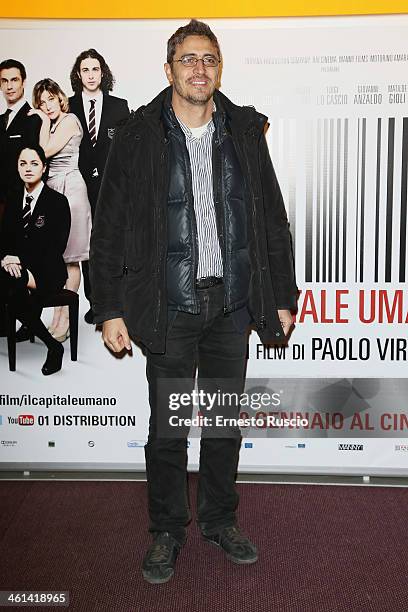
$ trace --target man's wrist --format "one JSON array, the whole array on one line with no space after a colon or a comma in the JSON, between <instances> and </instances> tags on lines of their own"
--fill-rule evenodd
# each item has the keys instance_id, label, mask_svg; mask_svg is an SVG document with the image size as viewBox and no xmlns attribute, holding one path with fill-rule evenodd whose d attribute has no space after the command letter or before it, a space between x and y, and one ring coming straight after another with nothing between
<instances>
[{"instance_id":1,"label":"man's wrist","mask_svg":"<svg viewBox=\"0 0 408 612\"><path fill-rule=\"evenodd\" d=\"M114 319L123 319L124 317L123 312L121 311L109 311L98 315L96 312L93 319L94 323L99 325L105 323L103 322L108 321Z\"/></svg>"}]
</instances>

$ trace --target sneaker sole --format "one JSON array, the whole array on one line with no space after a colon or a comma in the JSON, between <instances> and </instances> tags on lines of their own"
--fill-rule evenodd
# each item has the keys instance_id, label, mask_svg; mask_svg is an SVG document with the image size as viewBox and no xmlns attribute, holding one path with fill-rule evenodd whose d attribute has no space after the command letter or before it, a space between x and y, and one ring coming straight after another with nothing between
<instances>
[{"instance_id":1,"label":"sneaker sole","mask_svg":"<svg viewBox=\"0 0 408 612\"><path fill-rule=\"evenodd\" d=\"M142 570L143 577L148 583L153 584L162 584L167 582L173 577L174 573L173 571L168 577L162 578L153 578L151 577L143 571Z\"/></svg>"},{"instance_id":2,"label":"sneaker sole","mask_svg":"<svg viewBox=\"0 0 408 612\"><path fill-rule=\"evenodd\" d=\"M243 565L251 564L255 563L258 559L258 555L254 558L244 560L233 556L225 551L221 545L211 540L206 540L208 539L204 538L204 541L214 546L223 551L227 558L231 561L236 564Z\"/></svg>"}]
</instances>

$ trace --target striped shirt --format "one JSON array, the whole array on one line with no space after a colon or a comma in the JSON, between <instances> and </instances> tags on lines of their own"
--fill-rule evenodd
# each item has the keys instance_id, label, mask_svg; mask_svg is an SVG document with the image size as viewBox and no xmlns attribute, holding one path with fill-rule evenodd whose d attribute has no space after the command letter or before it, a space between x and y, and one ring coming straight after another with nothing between
<instances>
[{"instance_id":1,"label":"striped shirt","mask_svg":"<svg viewBox=\"0 0 408 612\"><path fill-rule=\"evenodd\" d=\"M218 238L213 191L212 152L212 136L215 130L212 118L208 123L202 135L195 137L191 129L187 126L177 117L180 126L185 136L186 144L190 159L195 217L196 221L198 245L198 260L197 279L213 276L223 277L223 269L222 256Z\"/></svg>"}]
</instances>

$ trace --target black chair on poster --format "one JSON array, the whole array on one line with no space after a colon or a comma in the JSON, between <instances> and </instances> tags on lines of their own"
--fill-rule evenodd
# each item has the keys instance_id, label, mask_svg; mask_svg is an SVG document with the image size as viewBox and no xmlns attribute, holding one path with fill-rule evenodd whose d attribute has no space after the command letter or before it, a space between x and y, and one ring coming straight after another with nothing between
<instances>
[{"instance_id":1,"label":"black chair on poster","mask_svg":"<svg viewBox=\"0 0 408 612\"><path fill-rule=\"evenodd\" d=\"M69 310L70 338L71 361L77 361L78 331L79 307L79 295L75 292L65 289L56 293L47 295L41 298L37 303L43 308L59 306L68 306ZM6 303L5 307L6 321L6 329L8 350L9 370L16 371L16 317L15 313L10 305ZM29 341L34 342L34 336L32 336Z\"/></svg>"}]
</instances>

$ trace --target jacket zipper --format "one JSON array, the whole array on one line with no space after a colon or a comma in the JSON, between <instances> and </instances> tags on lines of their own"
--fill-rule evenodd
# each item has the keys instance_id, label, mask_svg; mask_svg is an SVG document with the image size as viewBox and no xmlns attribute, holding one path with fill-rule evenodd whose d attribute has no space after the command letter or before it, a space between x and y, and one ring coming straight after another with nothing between
<instances>
[{"instance_id":1,"label":"jacket zipper","mask_svg":"<svg viewBox=\"0 0 408 612\"><path fill-rule=\"evenodd\" d=\"M230 301L230 283L228 283L228 274L226 274L227 260L227 219L226 200L224 186L225 186L224 175L224 167L223 163L222 150L220 146L220 141L216 139L215 143L219 150L218 160L220 165L219 171L220 181L220 189L222 216L223 227L221 227L223 239L221 244L223 255L223 271L225 295L224 298L224 306L223 310L225 315L229 311Z\"/></svg>"},{"instance_id":2,"label":"jacket zipper","mask_svg":"<svg viewBox=\"0 0 408 612\"><path fill-rule=\"evenodd\" d=\"M131 238L130 234L132 226L132 222L128 220L127 229L125 233L124 256L122 271L122 277L127 277L129 268L127 264L128 256L129 242ZM135 141L140 139L139 135L135 135ZM132 211L128 211L128 215L130 215L132 220ZM126 136L128 137L131 135L127 132ZM130 157L129 147L128 148L128 153Z\"/></svg>"},{"instance_id":3,"label":"jacket zipper","mask_svg":"<svg viewBox=\"0 0 408 612\"><path fill-rule=\"evenodd\" d=\"M266 320L264 310L264 300L263 277L263 270L260 264L260 256L258 244L256 236L256 212L255 197L253 192L252 185L250 185L251 191L252 213L252 221L253 231L255 246L255 256L257 265L259 272L260 287L261 307L260 319L258 324L261 330L266 327ZM247 153L244 152L245 159L248 172L248 177L251 177L250 170L250 166ZM258 156L258 164L259 162L259 154Z\"/></svg>"},{"instance_id":4,"label":"jacket zipper","mask_svg":"<svg viewBox=\"0 0 408 612\"><path fill-rule=\"evenodd\" d=\"M160 262L161 264L160 249L159 227L160 219L160 207L154 207L154 219L156 234L156 279L158 298L154 328L154 332L157 332L158 328L161 308L162 294L160 284ZM166 149L162 151L160 159L162 165L164 164ZM163 185L164 187L165 176L162 172L163 180ZM166 146L168 142L167 138L163 141ZM157 193L163 193L166 191L163 189Z\"/></svg>"},{"instance_id":5,"label":"jacket zipper","mask_svg":"<svg viewBox=\"0 0 408 612\"><path fill-rule=\"evenodd\" d=\"M158 225L160 221L160 216L159 212L155 207L154 212L154 219L156 234L156 279L158 298L155 321L154 326L154 332L157 332L159 320L161 304L161 293L159 280L160 268L160 253L159 236L159 232Z\"/></svg>"},{"instance_id":6,"label":"jacket zipper","mask_svg":"<svg viewBox=\"0 0 408 612\"><path fill-rule=\"evenodd\" d=\"M193 264L192 268L193 272L192 285L194 289L195 310L198 314L200 309L195 289L195 285L197 277L198 265L198 259L197 255L198 247L198 236L196 218L194 206L194 197L192 187L192 181L191 164L186 144L184 139L183 145L185 160L185 166L187 170L188 190L190 208L192 216L192 227L194 236L193 245Z\"/></svg>"}]
</instances>

